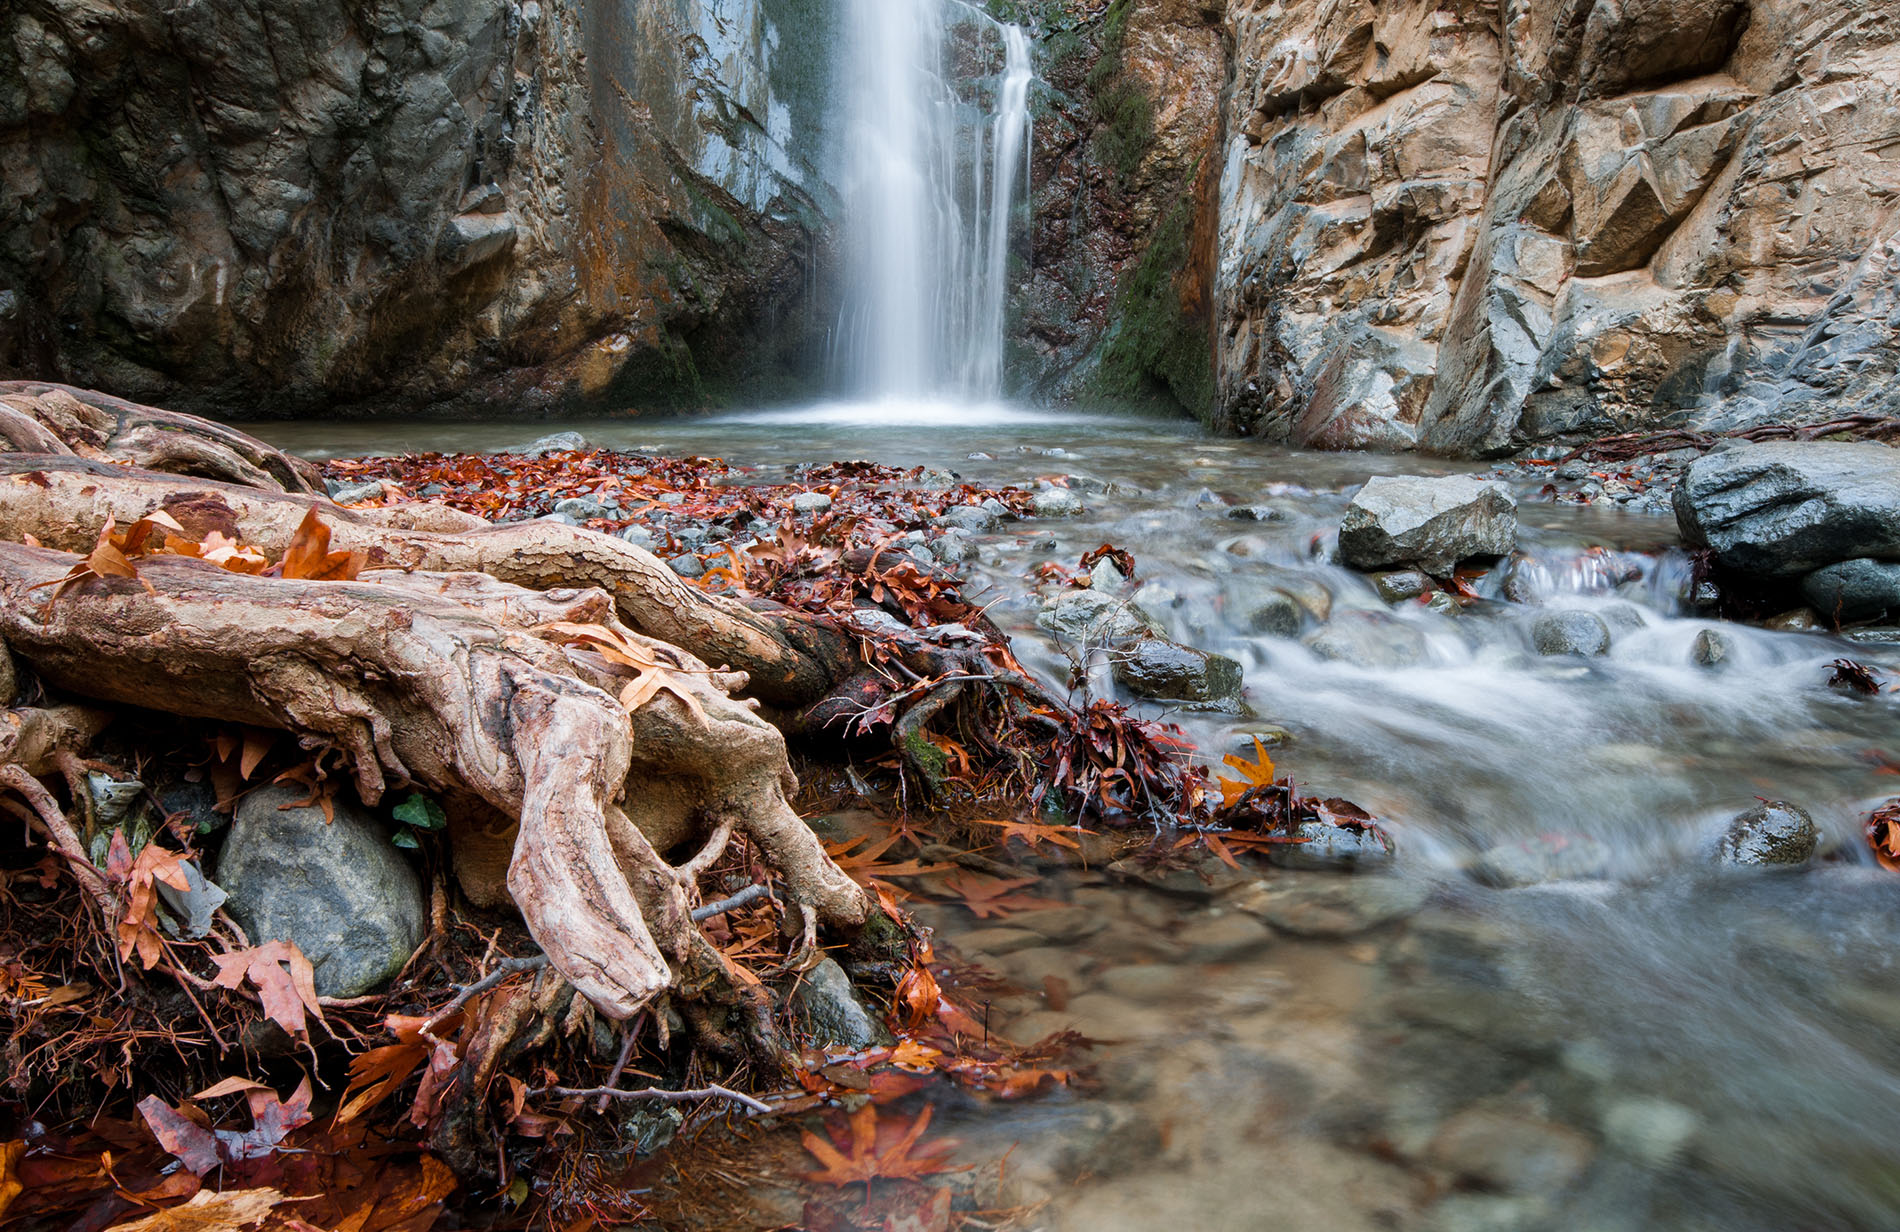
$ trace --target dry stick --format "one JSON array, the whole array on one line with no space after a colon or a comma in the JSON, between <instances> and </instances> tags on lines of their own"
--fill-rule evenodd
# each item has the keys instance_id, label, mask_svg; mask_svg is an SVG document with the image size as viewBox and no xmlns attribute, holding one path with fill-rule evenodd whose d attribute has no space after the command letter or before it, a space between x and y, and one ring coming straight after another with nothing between
<instances>
[{"instance_id":1,"label":"dry stick","mask_svg":"<svg viewBox=\"0 0 1900 1232\"><path fill-rule=\"evenodd\" d=\"M0 766L0 785L11 788L23 796L47 829L53 844L71 864L75 877L101 908L108 924L116 918L116 903L96 868L87 857L78 836L47 789L20 765Z\"/></svg>"},{"instance_id":2,"label":"dry stick","mask_svg":"<svg viewBox=\"0 0 1900 1232\"><path fill-rule=\"evenodd\" d=\"M768 885L761 883L748 886L731 896L696 908L691 913L691 919L696 923L701 922L740 908L771 894Z\"/></svg>"},{"instance_id":3,"label":"dry stick","mask_svg":"<svg viewBox=\"0 0 1900 1232\"><path fill-rule=\"evenodd\" d=\"M762 1114L771 1112L771 1108L757 1099L715 1084L706 1087L680 1090L670 1090L653 1087L631 1090L607 1087L579 1088L554 1087L538 1088L530 1093L537 1095L550 1095L562 1098L589 1098L598 1097L615 1099L651 1100L669 1103L688 1102L701 1099L720 1098L739 1104L754 1112Z\"/></svg>"},{"instance_id":4,"label":"dry stick","mask_svg":"<svg viewBox=\"0 0 1900 1232\"><path fill-rule=\"evenodd\" d=\"M604 1086L608 1088L615 1088L626 1068L639 1035L639 1020L628 1026L625 1032L620 1051L607 1079ZM596 1113L601 1114L606 1111L610 1097L603 1094L596 1104Z\"/></svg>"}]
</instances>

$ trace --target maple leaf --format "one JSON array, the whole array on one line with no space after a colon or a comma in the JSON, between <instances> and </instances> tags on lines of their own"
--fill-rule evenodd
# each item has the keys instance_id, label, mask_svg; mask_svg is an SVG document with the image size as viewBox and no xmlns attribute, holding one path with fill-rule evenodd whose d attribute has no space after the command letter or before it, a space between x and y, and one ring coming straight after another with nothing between
<instances>
[{"instance_id":1,"label":"maple leaf","mask_svg":"<svg viewBox=\"0 0 1900 1232\"><path fill-rule=\"evenodd\" d=\"M824 1168L805 1174L805 1179L819 1183L841 1185L883 1179L917 1179L934 1174L967 1170L967 1166L949 1166L943 1158L959 1144L953 1139L940 1139L921 1148L918 1144L935 1110L928 1106L907 1126L895 1121L880 1122L876 1105L867 1103L850 1117L848 1142L839 1134L832 1140L808 1130L800 1134L805 1148Z\"/></svg>"},{"instance_id":2,"label":"maple leaf","mask_svg":"<svg viewBox=\"0 0 1900 1232\"><path fill-rule=\"evenodd\" d=\"M653 650L606 626L555 621L535 631L543 637L561 644L580 645L592 650L610 663L634 669L635 677L621 690L620 701L629 714L638 709L662 691L672 694L705 726L711 722L699 702L667 669L679 670L678 664L664 664Z\"/></svg>"},{"instance_id":3,"label":"maple leaf","mask_svg":"<svg viewBox=\"0 0 1900 1232\"><path fill-rule=\"evenodd\" d=\"M1080 844L1073 835L1091 835L1095 833L1076 826L1054 826L1018 821L983 819L975 819L973 824L1003 828L1002 841L1006 843L1011 838L1019 839L1033 848L1044 843L1073 850L1080 850Z\"/></svg>"},{"instance_id":4,"label":"maple leaf","mask_svg":"<svg viewBox=\"0 0 1900 1232\"><path fill-rule=\"evenodd\" d=\"M247 950L213 956L212 960L220 970L213 983L235 991L247 980L257 989L265 1014L294 1038L307 1038L306 1014L325 1022L314 986L314 974L310 963L293 941L274 940Z\"/></svg>"},{"instance_id":5,"label":"maple leaf","mask_svg":"<svg viewBox=\"0 0 1900 1232\"><path fill-rule=\"evenodd\" d=\"M1255 756L1251 762L1240 755L1230 754L1223 759L1225 764L1242 775L1242 780L1232 780L1222 776L1217 779L1222 791L1222 808L1231 808L1241 797L1254 788L1273 785L1275 773L1275 766L1257 735L1253 740Z\"/></svg>"},{"instance_id":6,"label":"maple leaf","mask_svg":"<svg viewBox=\"0 0 1900 1232\"><path fill-rule=\"evenodd\" d=\"M180 1108L174 1108L156 1096L148 1096L138 1104L138 1110L162 1148L177 1158L186 1169L199 1177L224 1164L265 1157L275 1151L287 1135L310 1121L311 1083L306 1076L288 1101L281 1101L270 1088L244 1079L228 1080L202 1094L206 1097L245 1091L253 1125L249 1131L207 1129Z\"/></svg>"},{"instance_id":7,"label":"maple leaf","mask_svg":"<svg viewBox=\"0 0 1900 1232\"><path fill-rule=\"evenodd\" d=\"M329 552L330 528L319 519L316 507L312 506L298 526L279 566L280 576L286 579L334 581L353 581L367 562L366 554L360 551L342 552Z\"/></svg>"},{"instance_id":8,"label":"maple leaf","mask_svg":"<svg viewBox=\"0 0 1900 1232\"><path fill-rule=\"evenodd\" d=\"M396 1037L396 1043L371 1049L352 1058L342 1105L335 1117L336 1123L343 1124L357 1119L393 1095L428 1061L437 1046L422 1036L421 1029L431 1020L424 1016L389 1015L384 1023ZM460 1026L463 1015L459 1012L435 1025L439 1037L448 1036Z\"/></svg>"},{"instance_id":9,"label":"maple leaf","mask_svg":"<svg viewBox=\"0 0 1900 1232\"><path fill-rule=\"evenodd\" d=\"M148 842L135 859L132 855L124 831L115 829L108 850L106 872L121 884L126 907L116 926L120 960L125 961L136 951L144 969L152 969L163 955L163 941L157 930L157 892L155 882L162 882L183 893L192 892L192 884L183 866L185 857L165 849L156 842Z\"/></svg>"},{"instance_id":10,"label":"maple leaf","mask_svg":"<svg viewBox=\"0 0 1900 1232\"><path fill-rule=\"evenodd\" d=\"M1037 882L1036 877L1006 878L994 877L965 870L944 880L944 887L961 899L964 906L979 918L1002 918L1023 912L1068 906L1061 901L1016 894L1010 892Z\"/></svg>"},{"instance_id":11,"label":"maple leaf","mask_svg":"<svg viewBox=\"0 0 1900 1232\"><path fill-rule=\"evenodd\" d=\"M868 835L852 839L825 843L825 849L839 868L860 885L901 896L903 891L886 883L885 878L918 876L952 869L954 865L944 863L927 865L914 860L881 864L877 860L902 837L898 834L891 834L878 840Z\"/></svg>"}]
</instances>

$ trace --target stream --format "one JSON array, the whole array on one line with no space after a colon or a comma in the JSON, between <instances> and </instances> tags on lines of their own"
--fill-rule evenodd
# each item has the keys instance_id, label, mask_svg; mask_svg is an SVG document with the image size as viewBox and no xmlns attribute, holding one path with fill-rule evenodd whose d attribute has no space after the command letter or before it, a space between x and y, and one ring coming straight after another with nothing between
<instances>
[{"instance_id":1,"label":"stream","mask_svg":"<svg viewBox=\"0 0 1900 1232\"><path fill-rule=\"evenodd\" d=\"M1900 645L1718 623L1683 607L1688 567L1672 520L1605 507L1544 504L1520 484L1521 564L1506 603L1502 569L1474 583L1484 600L1454 611L1381 600L1368 578L1329 563L1330 543L1354 488L1373 474L1481 472L1479 464L1294 450L1202 435L1192 424L995 408L846 404L695 419L520 423L284 423L253 426L272 443L314 458L411 451L501 449L568 427L598 446L723 457L782 483L788 466L844 459L942 467L987 486L1067 475L1088 506L1081 518L1006 523L964 570L1025 664L1058 682L1070 661L1041 629L1029 570L1113 542L1136 558L1139 603L1177 639L1241 661L1253 715L1169 713L1213 757L1262 741L1307 791L1353 799L1387 822L1399 849L1392 872L1352 876L1267 870L1214 877L1063 870L1035 891L1072 905L988 922L941 904L918 909L943 942L1028 991L992 1006L1004 1033L1026 1041L1068 1025L1097 1040L1094 1086L1004 1105L947 1095L937 1123L974 1163L1008 1155L1003 1192L1010 1203L1045 1203L1027 1225L1052 1229L1357 1229L1737 1232L1900 1228L1900 976L1892 958L1900 885L1865 854L1858 819L1897 787L1874 753L1900 753L1900 695L1859 696L1827 685L1835 658L1900 670ZM1727 820L1760 797L1799 803L1822 828L1822 854L1790 872L1717 867L1709 855ZM1532 649L1531 620L1552 605L1596 611L1615 634L1604 658L1545 658ZM1509 889L1483 884L1471 871L1485 852L1520 841L1553 879ZM1298 598L1302 628L1294 637L1252 631L1249 596L1271 587ZM1718 631L1728 653L1716 667L1698 666L1692 649L1705 629Z\"/></svg>"}]
</instances>

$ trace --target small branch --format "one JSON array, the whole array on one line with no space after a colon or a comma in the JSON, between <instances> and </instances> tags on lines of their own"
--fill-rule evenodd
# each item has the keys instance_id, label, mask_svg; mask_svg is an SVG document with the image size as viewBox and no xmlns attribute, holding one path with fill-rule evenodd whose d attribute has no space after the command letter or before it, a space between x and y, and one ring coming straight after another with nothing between
<instances>
[{"instance_id":1,"label":"small branch","mask_svg":"<svg viewBox=\"0 0 1900 1232\"><path fill-rule=\"evenodd\" d=\"M433 1031L439 1023L466 1005L470 999L499 985L512 976L523 972L540 970L550 964L546 954L531 957L503 959L491 973L467 985L459 986L456 996L441 1009L435 1012L419 1031L423 1037L433 1039Z\"/></svg>"},{"instance_id":2,"label":"small branch","mask_svg":"<svg viewBox=\"0 0 1900 1232\"><path fill-rule=\"evenodd\" d=\"M616 1087L629 1062L640 1032L640 1020L637 1019L626 1028L620 1051L604 1085L608 1090ZM604 1113L610 1101L610 1096L603 1094L596 1103L596 1114Z\"/></svg>"},{"instance_id":3,"label":"small branch","mask_svg":"<svg viewBox=\"0 0 1900 1232\"><path fill-rule=\"evenodd\" d=\"M668 1103L690 1102L703 1099L720 1098L740 1105L760 1115L771 1112L770 1107L754 1098L713 1083L703 1088L672 1090L653 1087L631 1090L608 1087L580 1088L552 1087L534 1089L531 1094L550 1095L562 1098L594 1098L650 1100Z\"/></svg>"},{"instance_id":4,"label":"small branch","mask_svg":"<svg viewBox=\"0 0 1900 1232\"><path fill-rule=\"evenodd\" d=\"M88 858L78 836L50 793L35 777L18 765L0 766L0 785L11 788L24 798L46 828L53 845L69 862L75 877L99 906L108 924L117 919L117 903L97 869Z\"/></svg>"},{"instance_id":5,"label":"small branch","mask_svg":"<svg viewBox=\"0 0 1900 1232\"><path fill-rule=\"evenodd\" d=\"M682 885L690 886L723 855L735 830L736 820L729 817L720 822L702 849L690 859L675 869L675 875Z\"/></svg>"},{"instance_id":6,"label":"small branch","mask_svg":"<svg viewBox=\"0 0 1900 1232\"><path fill-rule=\"evenodd\" d=\"M770 887L761 883L748 886L731 896L693 909L691 913L692 922L698 923L740 908L770 895Z\"/></svg>"}]
</instances>

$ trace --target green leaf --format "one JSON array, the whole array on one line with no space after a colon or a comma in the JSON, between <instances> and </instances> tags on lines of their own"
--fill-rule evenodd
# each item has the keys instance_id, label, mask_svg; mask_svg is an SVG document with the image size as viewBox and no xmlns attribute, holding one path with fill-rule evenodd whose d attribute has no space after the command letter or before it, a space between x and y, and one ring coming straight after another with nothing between
<instances>
[{"instance_id":1,"label":"green leaf","mask_svg":"<svg viewBox=\"0 0 1900 1232\"><path fill-rule=\"evenodd\" d=\"M391 839L393 845L400 848L414 850L419 848L420 844L413 829L405 827L395 833Z\"/></svg>"},{"instance_id":2,"label":"green leaf","mask_svg":"<svg viewBox=\"0 0 1900 1232\"><path fill-rule=\"evenodd\" d=\"M393 816L398 821L421 830L430 831L442 829L446 824L446 814L438 804L419 793L411 793L393 809Z\"/></svg>"}]
</instances>

